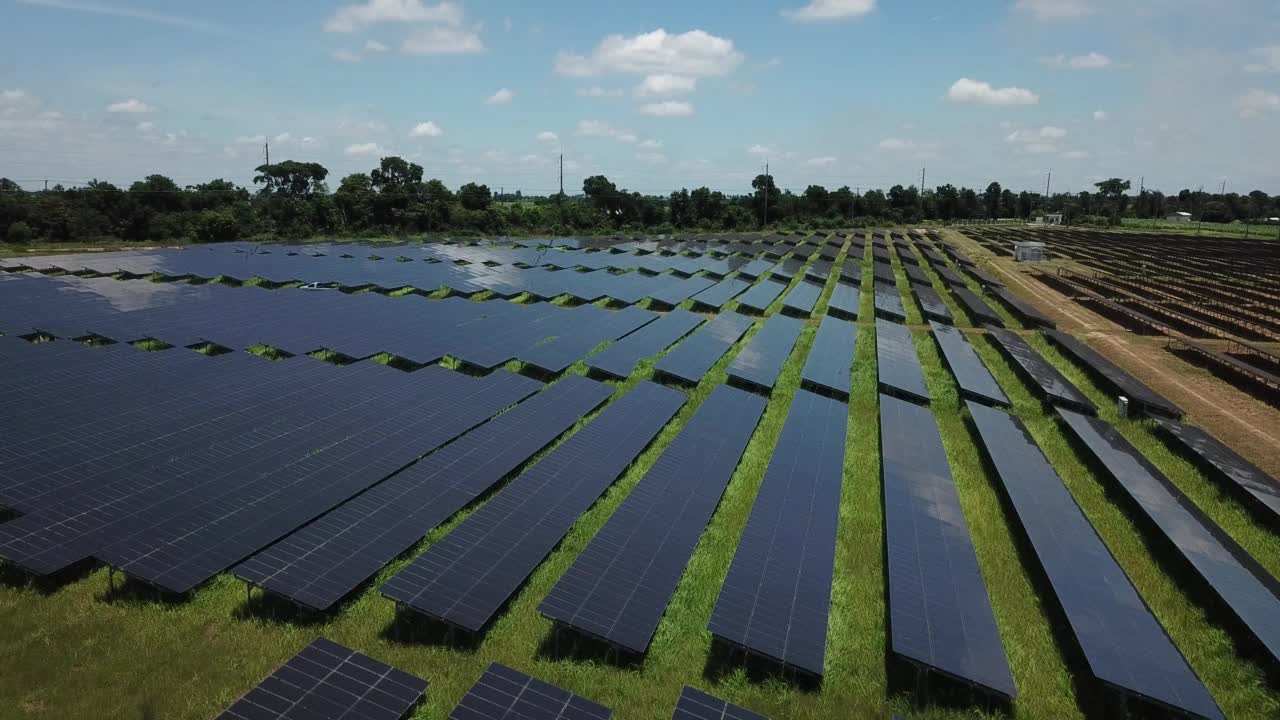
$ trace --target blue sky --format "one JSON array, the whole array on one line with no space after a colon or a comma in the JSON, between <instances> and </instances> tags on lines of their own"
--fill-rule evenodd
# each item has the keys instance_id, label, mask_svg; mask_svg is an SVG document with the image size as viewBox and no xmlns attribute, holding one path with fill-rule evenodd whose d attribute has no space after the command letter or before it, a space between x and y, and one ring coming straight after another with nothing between
<instances>
[{"instance_id":1,"label":"blue sky","mask_svg":"<svg viewBox=\"0 0 1280 720\"><path fill-rule=\"evenodd\" d=\"M653 193L700 185L742 193L767 159L779 185L801 190L809 183L867 188L916 183L927 166L927 183L1041 189L1050 170L1054 189L1082 190L1103 177L1120 176L1166 190L1228 183L1228 189L1280 191L1280 0L993 0L968 3L878 0L793 0L516 3L497 0L430 0L160 2L153 0L0 0L0 173L35 188L47 177L69 184L100 178L122 183L154 171L186 184L223 176L248 184L267 139L273 159L315 160L330 168L331 187L346 173L369 170L383 153L407 156L453 187L472 180L538 194L556 190L556 155L566 155L566 188L579 189L584 176L601 172L627 188Z\"/></svg>"}]
</instances>

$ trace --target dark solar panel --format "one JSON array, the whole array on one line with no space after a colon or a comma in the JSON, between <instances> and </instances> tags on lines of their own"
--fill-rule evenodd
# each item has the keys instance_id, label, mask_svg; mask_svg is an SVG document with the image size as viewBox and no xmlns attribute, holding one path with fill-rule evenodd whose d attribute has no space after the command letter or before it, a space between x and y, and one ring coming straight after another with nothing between
<instances>
[{"instance_id":1,"label":"dark solar panel","mask_svg":"<svg viewBox=\"0 0 1280 720\"><path fill-rule=\"evenodd\" d=\"M449 720L610 720L612 713L609 708L581 697L498 663L492 663L449 715Z\"/></svg>"},{"instance_id":2,"label":"dark solar panel","mask_svg":"<svg viewBox=\"0 0 1280 720\"><path fill-rule=\"evenodd\" d=\"M831 293L827 309L827 313L838 318L855 321L857 320L861 301L861 291L860 286L842 283L837 283Z\"/></svg>"},{"instance_id":3,"label":"dark solar panel","mask_svg":"<svg viewBox=\"0 0 1280 720\"><path fill-rule=\"evenodd\" d=\"M762 314L788 287L786 283L771 279L762 281L737 298L737 302L740 309L758 314Z\"/></svg>"},{"instance_id":4,"label":"dark solar panel","mask_svg":"<svg viewBox=\"0 0 1280 720\"><path fill-rule=\"evenodd\" d=\"M1213 475L1228 483L1253 505L1270 526L1280 529L1280 482L1263 471L1202 429L1163 418L1153 418L1157 424L1170 438L1211 470Z\"/></svg>"},{"instance_id":5,"label":"dark solar panel","mask_svg":"<svg viewBox=\"0 0 1280 720\"><path fill-rule=\"evenodd\" d=\"M686 685L683 690L671 720L768 720L766 717L749 711Z\"/></svg>"},{"instance_id":6,"label":"dark solar panel","mask_svg":"<svg viewBox=\"0 0 1280 720\"><path fill-rule=\"evenodd\" d=\"M738 354L728 367L728 377L748 388L771 392L782 369L793 349L804 327L804 321L776 313L766 321L763 327Z\"/></svg>"},{"instance_id":7,"label":"dark solar panel","mask_svg":"<svg viewBox=\"0 0 1280 720\"><path fill-rule=\"evenodd\" d=\"M1213 718L1223 717L1211 697L1138 593L1018 418L969 402L968 409L1013 511L1014 520L1021 526L1063 612L1090 671L1099 681L1122 691L1198 717Z\"/></svg>"},{"instance_id":8,"label":"dark solar panel","mask_svg":"<svg viewBox=\"0 0 1280 720\"><path fill-rule=\"evenodd\" d=\"M404 607L473 632L481 630L585 512L654 438L687 399L684 393L645 381L607 407L602 413L503 489L458 526L383 585L382 593Z\"/></svg>"},{"instance_id":9,"label":"dark solar panel","mask_svg":"<svg viewBox=\"0 0 1280 720\"><path fill-rule=\"evenodd\" d=\"M958 286L952 286L952 291L957 301L961 305L977 325L990 325L1003 328L1004 323L1000 316L979 296L966 287Z\"/></svg>"},{"instance_id":10,"label":"dark solar panel","mask_svg":"<svg viewBox=\"0 0 1280 720\"><path fill-rule=\"evenodd\" d=\"M878 317L900 323L906 321L906 312L900 292L896 286L877 283L874 286L874 296L875 312Z\"/></svg>"},{"instance_id":11,"label":"dark solar panel","mask_svg":"<svg viewBox=\"0 0 1280 720\"><path fill-rule=\"evenodd\" d=\"M816 261L806 269L805 278L820 284L825 284L834 266L833 260L833 255L829 260L825 254L822 259Z\"/></svg>"},{"instance_id":12,"label":"dark solar panel","mask_svg":"<svg viewBox=\"0 0 1280 720\"><path fill-rule=\"evenodd\" d=\"M932 282L928 275L917 265L910 264L904 266L904 271L910 283L914 285L920 285L926 287L932 287ZM903 255L904 259L909 256Z\"/></svg>"},{"instance_id":13,"label":"dark solar panel","mask_svg":"<svg viewBox=\"0 0 1280 720\"><path fill-rule=\"evenodd\" d=\"M578 376L569 376L320 518L241 563L234 571L237 577L308 608L325 611L455 513L468 505L607 399L613 391L609 386Z\"/></svg>"},{"instance_id":14,"label":"dark solar panel","mask_svg":"<svg viewBox=\"0 0 1280 720\"><path fill-rule=\"evenodd\" d=\"M851 368L856 350L857 328L855 324L828 316L823 319L802 372L802 386L812 391L830 395L842 401L848 401L851 384Z\"/></svg>"},{"instance_id":15,"label":"dark solar panel","mask_svg":"<svg viewBox=\"0 0 1280 720\"><path fill-rule=\"evenodd\" d=\"M910 329L898 324L876 319L876 330L879 384L882 391L917 402L928 403L931 397L924 380L923 372Z\"/></svg>"},{"instance_id":16,"label":"dark solar panel","mask_svg":"<svg viewBox=\"0 0 1280 720\"><path fill-rule=\"evenodd\" d=\"M699 293L692 298L695 305L712 308L717 310L721 309L724 305L750 287L752 283L737 277L726 279Z\"/></svg>"},{"instance_id":17,"label":"dark solar panel","mask_svg":"<svg viewBox=\"0 0 1280 720\"><path fill-rule=\"evenodd\" d=\"M851 252L841 266L840 282L857 285L861 284L863 276L863 269L860 252L857 256L852 255L852 248Z\"/></svg>"},{"instance_id":18,"label":"dark solar panel","mask_svg":"<svg viewBox=\"0 0 1280 720\"><path fill-rule=\"evenodd\" d=\"M1180 408L1075 337L1057 330L1049 330L1045 332L1046 338L1075 360L1086 366L1095 376L1103 379L1116 392L1128 398L1131 402L1149 412L1177 419L1182 417L1183 413Z\"/></svg>"},{"instance_id":19,"label":"dark solar panel","mask_svg":"<svg viewBox=\"0 0 1280 720\"><path fill-rule=\"evenodd\" d=\"M961 331L953 327L932 321L930 325L941 350L944 361L956 379L962 395L986 404L1005 406L1011 406L1009 400Z\"/></svg>"},{"instance_id":20,"label":"dark solar panel","mask_svg":"<svg viewBox=\"0 0 1280 720\"><path fill-rule=\"evenodd\" d=\"M891 266L886 264L879 263L875 263L872 267L874 282L893 287L896 286L896 276Z\"/></svg>"},{"instance_id":21,"label":"dark solar panel","mask_svg":"<svg viewBox=\"0 0 1280 720\"><path fill-rule=\"evenodd\" d=\"M703 316L677 308L587 359L586 363L589 367L621 379L629 377L641 360L654 356L673 344L703 323Z\"/></svg>"},{"instance_id":22,"label":"dark solar panel","mask_svg":"<svg viewBox=\"0 0 1280 720\"><path fill-rule=\"evenodd\" d=\"M772 268L775 263L769 260L761 259L757 259L738 269L738 275L753 281L757 279Z\"/></svg>"},{"instance_id":23,"label":"dark solar panel","mask_svg":"<svg viewBox=\"0 0 1280 720\"><path fill-rule=\"evenodd\" d=\"M953 324L954 320L952 313L940 296L930 287L925 287L913 284L912 289L920 305L921 311L925 319L932 320L947 324Z\"/></svg>"},{"instance_id":24,"label":"dark solar panel","mask_svg":"<svg viewBox=\"0 0 1280 720\"><path fill-rule=\"evenodd\" d=\"M889 604L890 650L899 656L1006 697L1014 697L1016 691L935 418L928 409L885 395L880 395L880 423Z\"/></svg>"},{"instance_id":25,"label":"dark solar panel","mask_svg":"<svg viewBox=\"0 0 1280 720\"><path fill-rule=\"evenodd\" d=\"M813 675L823 675L848 413L848 405L801 389L797 391L709 623L710 633L721 640Z\"/></svg>"},{"instance_id":26,"label":"dark solar panel","mask_svg":"<svg viewBox=\"0 0 1280 720\"><path fill-rule=\"evenodd\" d=\"M806 318L811 314L825 286L802 279L784 298L782 310L787 313Z\"/></svg>"},{"instance_id":27,"label":"dark solar panel","mask_svg":"<svg viewBox=\"0 0 1280 720\"><path fill-rule=\"evenodd\" d=\"M804 267L804 260L792 256L772 269L771 277L787 282L791 281Z\"/></svg>"},{"instance_id":28,"label":"dark solar panel","mask_svg":"<svg viewBox=\"0 0 1280 720\"><path fill-rule=\"evenodd\" d=\"M1068 407L1095 414L1098 408L1063 375L1037 352L1019 335L1011 331L991 328L989 334L1014 362L1024 376L1034 384L1039 394L1052 404Z\"/></svg>"},{"instance_id":29,"label":"dark solar panel","mask_svg":"<svg viewBox=\"0 0 1280 720\"><path fill-rule=\"evenodd\" d=\"M1208 589L1235 617L1243 627L1265 650L1272 663L1280 662L1280 584L1253 558L1213 522L1114 428L1095 418L1058 408L1058 413L1073 433L1105 469L1150 525L1186 562Z\"/></svg>"},{"instance_id":30,"label":"dark solar panel","mask_svg":"<svg viewBox=\"0 0 1280 720\"><path fill-rule=\"evenodd\" d=\"M767 403L763 398L723 385L715 389L566 572L539 606L540 614L635 654L644 654L703 531L712 516Z\"/></svg>"},{"instance_id":31,"label":"dark solar panel","mask_svg":"<svg viewBox=\"0 0 1280 720\"><path fill-rule=\"evenodd\" d=\"M1056 322L1036 307L1016 296L1005 287L988 287L989 293L1001 299L1021 321L1031 326L1039 326L1047 328L1056 328Z\"/></svg>"},{"instance_id":32,"label":"dark solar panel","mask_svg":"<svg viewBox=\"0 0 1280 720\"><path fill-rule=\"evenodd\" d=\"M358 718L370 720L402 720L423 698L429 683L324 638L319 638L298 653L219 716L220 720L298 720L314 718Z\"/></svg>"},{"instance_id":33,"label":"dark solar panel","mask_svg":"<svg viewBox=\"0 0 1280 720\"><path fill-rule=\"evenodd\" d=\"M753 323L752 318L731 312L720 315L714 320L704 325L657 362L654 367L656 372L679 381L691 384L697 384L710 368L743 336Z\"/></svg>"},{"instance_id":34,"label":"dark solar panel","mask_svg":"<svg viewBox=\"0 0 1280 720\"><path fill-rule=\"evenodd\" d=\"M940 260L935 263L934 268L935 272L943 279L946 284L954 288L963 288L967 289L967 284L963 277L949 267L945 265Z\"/></svg>"}]
</instances>

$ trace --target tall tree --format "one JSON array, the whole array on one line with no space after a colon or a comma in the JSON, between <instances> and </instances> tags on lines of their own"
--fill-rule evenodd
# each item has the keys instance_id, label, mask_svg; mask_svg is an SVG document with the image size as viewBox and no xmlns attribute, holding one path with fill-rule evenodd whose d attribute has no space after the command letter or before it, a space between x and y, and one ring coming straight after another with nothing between
<instances>
[{"instance_id":1,"label":"tall tree","mask_svg":"<svg viewBox=\"0 0 1280 720\"><path fill-rule=\"evenodd\" d=\"M757 222L774 221L780 218L777 209L782 201L781 194L775 184L773 176L761 174L755 177L752 182L752 187L754 191L753 202L753 208L757 217Z\"/></svg>"},{"instance_id":2,"label":"tall tree","mask_svg":"<svg viewBox=\"0 0 1280 720\"><path fill-rule=\"evenodd\" d=\"M983 194L983 203L985 207L987 217L992 220L998 219L1000 215L1000 208L1002 192L1002 186L997 182L992 182Z\"/></svg>"},{"instance_id":3,"label":"tall tree","mask_svg":"<svg viewBox=\"0 0 1280 720\"><path fill-rule=\"evenodd\" d=\"M492 201L492 195L487 185L480 185L473 182L464 185L459 189L458 196L460 202L465 209L476 211L487 209Z\"/></svg>"},{"instance_id":4,"label":"tall tree","mask_svg":"<svg viewBox=\"0 0 1280 720\"><path fill-rule=\"evenodd\" d=\"M253 184L263 184L265 193L282 195L290 198L301 199L309 197L313 194L322 194L328 192L324 182L328 174L328 169L317 163L306 163L287 160L282 162L269 165L261 165L254 169L258 174L254 177Z\"/></svg>"}]
</instances>

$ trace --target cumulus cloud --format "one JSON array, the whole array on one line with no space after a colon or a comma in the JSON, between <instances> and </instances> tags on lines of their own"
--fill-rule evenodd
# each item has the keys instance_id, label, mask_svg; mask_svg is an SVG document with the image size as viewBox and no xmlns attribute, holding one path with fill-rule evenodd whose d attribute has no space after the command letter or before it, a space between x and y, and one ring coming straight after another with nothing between
<instances>
[{"instance_id":1,"label":"cumulus cloud","mask_svg":"<svg viewBox=\"0 0 1280 720\"><path fill-rule=\"evenodd\" d=\"M638 161L652 165L663 164L669 160L663 153L649 152L638 153L634 156Z\"/></svg>"},{"instance_id":2,"label":"cumulus cloud","mask_svg":"<svg viewBox=\"0 0 1280 720\"><path fill-rule=\"evenodd\" d=\"M639 142L639 137L632 131L615 128L605 123L597 121L584 121L579 122L575 134L582 137L596 137L609 138L627 144L635 144Z\"/></svg>"},{"instance_id":3,"label":"cumulus cloud","mask_svg":"<svg viewBox=\"0 0 1280 720\"><path fill-rule=\"evenodd\" d=\"M659 117L670 117L689 116L694 114L694 108L692 104L688 102L678 101L666 101L643 105L640 109L641 112L648 115Z\"/></svg>"},{"instance_id":4,"label":"cumulus cloud","mask_svg":"<svg viewBox=\"0 0 1280 720\"><path fill-rule=\"evenodd\" d=\"M135 114L152 112L155 108L135 98L117 102L112 104L107 107L107 111L113 113L130 113Z\"/></svg>"},{"instance_id":5,"label":"cumulus cloud","mask_svg":"<svg viewBox=\"0 0 1280 720\"><path fill-rule=\"evenodd\" d=\"M1087 54L1069 57L1064 54L1039 58L1039 62L1051 67L1073 69L1105 69L1114 65L1113 60L1108 56L1095 52L1091 52Z\"/></svg>"},{"instance_id":6,"label":"cumulus cloud","mask_svg":"<svg viewBox=\"0 0 1280 720\"><path fill-rule=\"evenodd\" d=\"M588 88L578 88L576 92L577 96L598 98L607 97L620 97L625 94L623 90L619 89L607 89L597 86L593 86Z\"/></svg>"},{"instance_id":7,"label":"cumulus cloud","mask_svg":"<svg viewBox=\"0 0 1280 720\"><path fill-rule=\"evenodd\" d=\"M1243 68L1248 72L1257 73L1280 73L1280 45L1253 49L1250 54L1258 58L1258 61L1247 65Z\"/></svg>"},{"instance_id":8,"label":"cumulus cloud","mask_svg":"<svg viewBox=\"0 0 1280 720\"><path fill-rule=\"evenodd\" d=\"M966 78L961 78L952 85L948 92L947 97L950 101L960 103L971 103L991 105L1033 105L1039 103L1039 95L1029 90L1016 87L994 88L989 82L977 81Z\"/></svg>"},{"instance_id":9,"label":"cumulus cloud","mask_svg":"<svg viewBox=\"0 0 1280 720\"><path fill-rule=\"evenodd\" d=\"M376 157L385 154L383 149L376 143L372 142L350 145L344 150L344 154L349 157Z\"/></svg>"},{"instance_id":10,"label":"cumulus cloud","mask_svg":"<svg viewBox=\"0 0 1280 720\"><path fill-rule=\"evenodd\" d=\"M502 105L510 103L514 97L514 93L510 90L506 88L501 88L491 96L485 100L485 104L494 105Z\"/></svg>"},{"instance_id":11,"label":"cumulus cloud","mask_svg":"<svg viewBox=\"0 0 1280 720\"><path fill-rule=\"evenodd\" d=\"M635 90L635 95L642 97L678 95L691 93L696 90L696 78L669 74L647 75Z\"/></svg>"},{"instance_id":12,"label":"cumulus cloud","mask_svg":"<svg viewBox=\"0 0 1280 720\"><path fill-rule=\"evenodd\" d=\"M371 52L389 52L390 47L379 41L370 39L365 43L365 50Z\"/></svg>"},{"instance_id":13,"label":"cumulus cloud","mask_svg":"<svg viewBox=\"0 0 1280 720\"><path fill-rule=\"evenodd\" d=\"M434 138L443 136L446 133L437 124L432 121L425 121L417 124L410 132L410 137L415 138Z\"/></svg>"},{"instance_id":14,"label":"cumulus cloud","mask_svg":"<svg viewBox=\"0 0 1280 720\"><path fill-rule=\"evenodd\" d=\"M1280 95L1258 89L1254 89L1236 100L1235 106L1242 118L1255 118L1265 112L1280 112Z\"/></svg>"},{"instance_id":15,"label":"cumulus cloud","mask_svg":"<svg viewBox=\"0 0 1280 720\"><path fill-rule=\"evenodd\" d=\"M694 30L680 34L668 33L664 28L630 37L617 34L606 36L588 55L559 51L555 61L555 69L559 74L576 77L587 77L610 73L624 73L644 75L670 74L691 77L723 76L737 68L745 57L736 49L732 40L715 36L701 30Z\"/></svg>"},{"instance_id":16,"label":"cumulus cloud","mask_svg":"<svg viewBox=\"0 0 1280 720\"><path fill-rule=\"evenodd\" d=\"M156 127L155 123L149 121L145 121L137 124L136 129L138 132L147 133L153 131Z\"/></svg>"},{"instance_id":17,"label":"cumulus cloud","mask_svg":"<svg viewBox=\"0 0 1280 720\"><path fill-rule=\"evenodd\" d=\"M315 139L309 136L301 137L294 137L291 132L286 131L275 136L271 141L278 145L286 145L307 146L315 143Z\"/></svg>"},{"instance_id":18,"label":"cumulus cloud","mask_svg":"<svg viewBox=\"0 0 1280 720\"><path fill-rule=\"evenodd\" d=\"M747 150L748 154L759 157L763 157L776 154L776 150L774 148L760 144L751 145Z\"/></svg>"},{"instance_id":19,"label":"cumulus cloud","mask_svg":"<svg viewBox=\"0 0 1280 720\"><path fill-rule=\"evenodd\" d=\"M359 54L353 52L347 49L337 49L330 54L332 58L340 62L351 63L357 63L361 62L362 58Z\"/></svg>"},{"instance_id":20,"label":"cumulus cloud","mask_svg":"<svg viewBox=\"0 0 1280 720\"><path fill-rule=\"evenodd\" d=\"M402 51L409 54L422 55L471 54L483 52L486 48L478 35L462 28L446 26L435 26L415 32L406 37L401 46Z\"/></svg>"},{"instance_id":21,"label":"cumulus cloud","mask_svg":"<svg viewBox=\"0 0 1280 720\"><path fill-rule=\"evenodd\" d=\"M554 144L559 142L559 136L555 133L551 131L542 131L537 136L537 141L548 144Z\"/></svg>"},{"instance_id":22,"label":"cumulus cloud","mask_svg":"<svg viewBox=\"0 0 1280 720\"><path fill-rule=\"evenodd\" d=\"M805 165L811 167L824 167L833 165L837 162L837 158L830 156L822 156L818 157L814 157L806 160Z\"/></svg>"},{"instance_id":23,"label":"cumulus cloud","mask_svg":"<svg viewBox=\"0 0 1280 720\"><path fill-rule=\"evenodd\" d=\"M649 149L653 150L660 149L664 146L664 142L660 140L652 139L643 140L638 146L643 149Z\"/></svg>"},{"instance_id":24,"label":"cumulus cloud","mask_svg":"<svg viewBox=\"0 0 1280 720\"><path fill-rule=\"evenodd\" d=\"M362 4L342 6L326 23L325 30L332 32L353 33L379 23L423 23L430 22L443 23L456 26L463 22L464 16L462 8L454 3L446 1L435 5L425 5L419 0L369 0Z\"/></svg>"},{"instance_id":25,"label":"cumulus cloud","mask_svg":"<svg viewBox=\"0 0 1280 720\"><path fill-rule=\"evenodd\" d=\"M1097 110L1093 112L1092 116L1095 121L1105 121L1108 117L1108 113L1103 110Z\"/></svg>"},{"instance_id":26,"label":"cumulus cloud","mask_svg":"<svg viewBox=\"0 0 1280 720\"><path fill-rule=\"evenodd\" d=\"M1075 18L1092 14L1094 11L1085 0L1017 0L1015 6L1018 10L1030 13L1038 20L1049 20Z\"/></svg>"},{"instance_id":27,"label":"cumulus cloud","mask_svg":"<svg viewBox=\"0 0 1280 720\"><path fill-rule=\"evenodd\" d=\"M905 151L915 149L916 145L912 140L897 138L887 138L880 141L878 145L879 149L894 151Z\"/></svg>"},{"instance_id":28,"label":"cumulus cloud","mask_svg":"<svg viewBox=\"0 0 1280 720\"><path fill-rule=\"evenodd\" d=\"M1007 143L1015 144L1021 151L1036 154L1057 152L1057 143L1068 135L1067 130L1054 126L1044 126L1037 129L1017 129L1004 138Z\"/></svg>"},{"instance_id":29,"label":"cumulus cloud","mask_svg":"<svg viewBox=\"0 0 1280 720\"><path fill-rule=\"evenodd\" d=\"M869 13L875 9L877 0L812 0L807 4L799 8L781 10L783 15L796 22L818 22L859 17Z\"/></svg>"}]
</instances>

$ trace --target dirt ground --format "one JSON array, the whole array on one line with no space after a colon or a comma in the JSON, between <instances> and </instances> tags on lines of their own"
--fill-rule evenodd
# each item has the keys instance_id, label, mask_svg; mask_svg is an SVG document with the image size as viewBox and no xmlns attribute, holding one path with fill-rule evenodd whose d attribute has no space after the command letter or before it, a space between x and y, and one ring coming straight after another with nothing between
<instances>
[{"instance_id":1,"label":"dirt ground","mask_svg":"<svg viewBox=\"0 0 1280 720\"><path fill-rule=\"evenodd\" d=\"M1084 340L1097 351L1185 410L1189 421L1205 429L1272 476L1280 478L1280 410L1254 397L1166 350L1166 338L1138 336L1114 322L1095 313L1031 277L1010 258L995 256L959 232L948 231L943 234L967 252L973 259L1006 279L1008 288L1020 297L1034 304L1056 321L1059 328Z\"/></svg>"}]
</instances>

